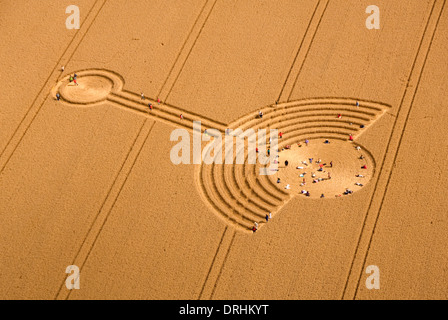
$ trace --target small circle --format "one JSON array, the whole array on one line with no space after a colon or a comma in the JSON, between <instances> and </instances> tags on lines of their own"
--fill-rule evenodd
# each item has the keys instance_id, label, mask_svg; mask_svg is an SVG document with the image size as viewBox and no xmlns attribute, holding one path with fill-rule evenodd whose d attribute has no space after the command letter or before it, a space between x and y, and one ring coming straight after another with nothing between
<instances>
[{"instance_id":1,"label":"small circle","mask_svg":"<svg viewBox=\"0 0 448 320\"><path fill-rule=\"evenodd\" d=\"M71 103L80 104L89 104L105 100L111 91L114 84L112 80L104 76L100 75L86 75L82 76L78 76L76 83L74 81L70 82L69 80L64 81L59 88L59 92L62 98L63 99Z\"/></svg>"}]
</instances>

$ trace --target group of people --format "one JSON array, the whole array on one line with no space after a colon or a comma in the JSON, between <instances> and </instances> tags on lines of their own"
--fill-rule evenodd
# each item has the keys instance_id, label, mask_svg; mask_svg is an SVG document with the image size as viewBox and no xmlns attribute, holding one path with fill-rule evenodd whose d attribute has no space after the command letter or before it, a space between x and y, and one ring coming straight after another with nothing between
<instances>
[{"instance_id":1,"label":"group of people","mask_svg":"<svg viewBox=\"0 0 448 320\"><path fill-rule=\"evenodd\" d=\"M270 211L269 213L265 215L266 224L271 218L272 220L272 214ZM252 228L252 231L255 232L257 231L259 226L258 222L254 222L254 224Z\"/></svg>"},{"instance_id":2,"label":"group of people","mask_svg":"<svg viewBox=\"0 0 448 320\"><path fill-rule=\"evenodd\" d=\"M331 179L331 174L329 171L327 174L327 178L317 177L315 172L311 172L311 176L313 183L317 183L322 181ZM315 163L319 165L318 172L323 172L324 165L331 168L333 167L333 161L330 161L330 164L327 166L327 163L322 163L322 161L320 158L317 160L315 160ZM306 174L306 172L302 172L299 176L303 178L301 185L302 186L306 185L306 181L304 177ZM301 193L308 197L310 196L310 192L306 190L302 190ZM308 158L309 164L313 163L313 158ZM308 166L308 163L305 161L300 162L306 166ZM297 166L296 169L304 169L304 167L302 166ZM321 194L321 198L324 198L324 194Z\"/></svg>"},{"instance_id":3,"label":"group of people","mask_svg":"<svg viewBox=\"0 0 448 320\"><path fill-rule=\"evenodd\" d=\"M324 172L324 167L333 168L333 161L330 161L328 166L327 163L322 163L322 159L315 160L312 158L308 158L308 161L301 161L301 165L297 166L296 169L304 169L310 165L314 163L318 164L319 168L318 167L317 172ZM331 179L331 173L327 172L327 178L317 177L315 172L311 172L312 183L318 183L322 181ZM306 176L307 172L303 172L298 175L303 179L300 186L306 185L305 174ZM306 190L301 190L301 194L310 197L310 192ZM353 191L347 188L343 194L347 195L353 193ZM359 182L355 182L355 186L363 187L364 185ZM285 168L289 166L289 161L285 159ZM360 178L364 178L365 176L361 174L357 174L356 177ZM365 170L367 169L367 164L365 164L360 167ZM366 158L361 154L359 158L360 160L364 160ZM290 184L286 184L285 189L291 189ZM328 145L330 142L328 139L323 142ZM360 151L361 147L356 145L356 150ZM281 183L281 180L278 176L277 183ZM307 139L304 144L308 145L309 141ZM322 193L320 197L323 198L326 196ZM286 149L291 149L288 145ZM299 142L298 147L302 146ZM335 196L341 196L340 194ZM281 149L284 150L285 148Z\"/></svg>"}]
</instances>

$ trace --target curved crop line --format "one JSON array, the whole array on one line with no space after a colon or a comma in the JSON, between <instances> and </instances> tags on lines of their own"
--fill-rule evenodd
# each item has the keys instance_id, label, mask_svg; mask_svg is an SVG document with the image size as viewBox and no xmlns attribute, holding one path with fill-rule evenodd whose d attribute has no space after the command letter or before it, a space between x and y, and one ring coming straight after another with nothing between
<instances>
[{"instance_id":1,"label":"curved crop line","mask_svg":"<svg viewBox=\"0 0 448 320\"><path fill-rule=\"evenodd\" d=\"M366 124L372 120L377 115L371 114L361 111L346 109L338 108L340 109L322 108L308 108L306 109L301 109L297 111L295 109L290 113L286 112L278 113L272 117L266 119L262 121L257 119L252 120L246 125L248 126L242 128L242 130L246 129L250 124L254 124L251 129L263 128L268 126L265 124L269 123L269 127L274 127L278 124L281 124L282 121L289 121L284 119L285 116L291 117L294 119L298 119L304 117L317 117L315 116L335 118L339 112L340 113L344 114L344 118L352 118L357 119L362 121Z\"/></svg>"},{"instance_id":2,"label":"curved crop line","mask_svg":"<svg viewBox=\"0 0 448 320\"><path fill-rule=\"evenodd\" d=\"M236 196L235 193L239 191L234 190L231 186L228 185L224 175L224 168L225 164L219 164L221 167L222 181L220 181L225 189L227 190L227 195L230 195L231 199L225 202L228 206L232 207L232 202L235 201L239 206L239 208L234 208L234 211L235 210L243 215L243 213L241 213L241 208L242 210L247 212L254 216L261 218L265 217L259 213L252 208L246 203L244 201L240 200L240 197ZM213 171L213 173L216 168L216 161L212 161L214 162L210 165L209 165ZM221 155L222 157L222 154L217 153L219 154L213 156L215 156L215 158ZM216 182L219 179L212 179ZM263 208L259 207L260 210L263 210ZM221 146L221 151L222 149L222 144Z\"/></svg>"},{"instance_id":3,"label":"curved crop line","mask_svg":"<svg viewBox=\"0 0 448 320\"><path fill-rule=\"evenodd\" d=\"M238 217L248 222L252 222L254 218L250 219L240 212L239 208L233 208L232 202L234 201L245 209L244 204L230 194L231 195L230 199L225 198L228 194L225 191L223 195L220 192L222 188L219 187L217 183L218 180L215 174L215 161L210 165L201 164L201 171L204 172L207 170L211 173L211 179L201 181L205 184L207 180L210 184L210 180L213 187L213 192L218 194L219 200L224 207L229 208L233 213L237 213L231 215L225 214L225 217L229 220L234 224L240 224L246 230L250 228L246 225L239 223L236 219ZM252 215L262 217L253 210L249 208L245 208L248 210L243 210L244 212L248 212ZM222 182L224 189L228 187L223 180ZM208 199L212 199L209 195ZM216 157L217 155L213 155ZM207 188L204 189L207 190Z\"/></svg>"},{"instance_id":4,"label":"curved crop line","mask_svg":"<svg viewBox=\"0 0 448 320\"><path fill-rule=\"evenodd\" d=\"M277 207L283 203L285 194L284 195L281 191L279 195L276 189L270 190L263 184L259 183L256 170L257 166L255 165L251 165L251 171L248 171L247 165L248 161L247 162L248 157L246 156L243 166L242 175L240 178L245 180L247 185L251 192L257 194L259 198L270 202L271 206ZM242 173L238 172L240 174Z\"/></svg>"},{"instance_id":5,"label":"curved crop line","mask_svg":"<svg viewBox=\"0 0 448 320\"><path fill-rule=\"evenodd\" d=\"M256 219L255 217L261 218L265 217L263 216L257 212L246 203L236 196L234 194L228 184L224 176L222 176L221 182L224 188L227 192L227 195L230 196L230 200L228 200L229 205L234 200L239 207L235 208L234 209L239 213L242 215L244 214L240 211L246 212L252 216L253 216L252 219ZM220 164L221 168L221 174L223 174L224 169L224 165ZM216 169L216 165L212 163L213 169Z\"/></svg>"}]
</instances>

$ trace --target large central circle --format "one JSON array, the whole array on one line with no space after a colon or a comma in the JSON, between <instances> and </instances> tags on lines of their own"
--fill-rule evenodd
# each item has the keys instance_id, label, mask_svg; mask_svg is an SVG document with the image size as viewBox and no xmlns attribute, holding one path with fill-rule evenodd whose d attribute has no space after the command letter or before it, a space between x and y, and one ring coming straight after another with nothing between
<instances>
[{"instance_id":1,"label":"large central circle","mask_svg":"<svg viewBox=\"0 0 448 320\"><path fill-rule=\"evenodd\" d=\"M277 173L269 177L274 184L283 189L289 184L290 189L285 189L294 194L300 194L306 197L303 191L309 191L309 197L318 198L323 194L325 198L332 198L340 196L347 196L346 189L356 192L366 185L373 175L374 169L374 162L369 153L361 148L357 149L355 143L347 141L337 140L328 140L329 143L325 143L325 139L309 140L308 146L304 142L300 142L300 148L298 144L291 145L289 149L280 150L279 155L279 169ZM288 160L288 166L285 166L285 160ZM280 183L277 182L280 177Z\"/></svg>"},{"instance_id":2,"label":"large central circle","mask_svg":"<svg viewBox=\"0 0 448 320\"><path fill-rule=\"evenodd\" d=\"M76 83L72 81L73 82L66 81L60 86L59 91L63 99L69 102L79 104L86 104L98 102L106 99L113 87L113 81L106 77L99 75L85 75L78 77Z\"/></svg>"}]
</instances>

